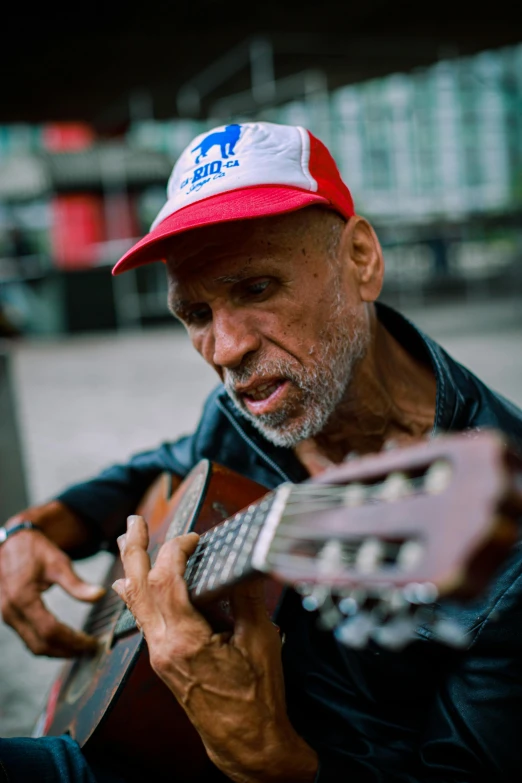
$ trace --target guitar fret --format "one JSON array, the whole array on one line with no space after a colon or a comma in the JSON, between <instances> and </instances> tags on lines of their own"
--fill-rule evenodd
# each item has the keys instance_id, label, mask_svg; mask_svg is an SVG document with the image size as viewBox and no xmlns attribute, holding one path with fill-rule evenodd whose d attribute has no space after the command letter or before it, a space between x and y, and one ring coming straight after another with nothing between
<instances>
[{"instance_id":1,"label":"guitar fret","mask_svg":"<svg viewBox=\"0 0 522 783\"><path fill-rule=\"evenodd\" d=\"M201 541L201 550L200 557L194 562L190 577L190 581L185 573L185 578L189 584L189 588L198 581L200 574L204 572L210 553L209 547L207 546L206 541Z\"/></svg>"},{"instance_id":2,"label":"guitar fret","mask_svg":"<svg viewBox=\"0 0 522 783\"><path fill-rule=\"evenodd\" d=\"M227 585L232 574L234 581L242 576L247 568L254 544L275 496L271 493L258 504L252 504L243 512L239 512L229 519L202 535L196 551L188 560L185 576L189 592L195 596L200 596L205 593Z\"/></svg>"},{"instance_id":3,"label":"guitar fret","mask_svg":"<svg viewBox=\"0 0 522 783\"><path fill-rule=\"evenodd\" d=\"M220 575L220 580L221 584L226 584L231 573L237 558L237 551L231 548L229 552L228 556L225 562L224 567Z\"/></svg>"},{"instance_id":4,"label":"guitar fret","mask_svg":"<svg viewBox=\"0 0 522 783\"><path fill-rule=\"evenodd\" d=\"M212 563L216 556L216 552L212 551L210 554L204 569L195 590L195 595L200 595L204 591L207 586L208 575L209 575Z\"/></svg>"},{"instance_id":5,"label":"guitar fret","mask_svg":"<svg viewBox=\"0 0 522 783\"><path fill-rule=\"evenodd\" d=\"M226 561L223 569L221 573L218 577L218 584L225 585L232 573L236 577L240 577L243 573L253 549L253 545L257 539L260 528L266 517L266 513L270 507L272 496L264 501L258 506L251 506L248 511L248 528L246 529L244 539L237 540Z\"/></svg>"},{"instance_id":6,"label":"guitar fret","mask_svg":"<svg viewBox=\"0 0 522 783\"><path fill-rule=\"evenodd\" d=\"M189 583L198 569L205 550L204 542L200 539L197 547L194 553L188 558L185 574L185 578L188 584Z\"/></svg>"},{"instance_id":7,"label":"guitar fret","mask_svg":"<svg viewBox=\"0 0 522 783\"><path fill-rule=\"evenodd\" d=\"M221 546L218 554L221 558L221 564L223 567L223 559L226 554L226 550L223 546L224 540L229 540L229 544L233 542L235 538L235 530L239 527L240 531L242 529L242 525L247 524L249 520L249 516L247 513L243 519L238 517L237 522L232 529L227 532L224 524L218 535L218 542ZM221 566L221 569L215 568L208 578L205 587L210 590L216 586L223 569Z\"/></svg>"},{"instance_id":8,"label":"guitar fret","mask_svg":"<svg viewBox=\"0 0 522 783\"><path fill-rule=\"evenodd\" d=\"M215 528L202 535L198 547L200 550L198 559L191 564L191 569L189 573L185 572L185 578L189 585L189 589L198 582L206 572L211 557L214 551L213 544L220 536L221 531Z\"/></svg>"}]
</instances>

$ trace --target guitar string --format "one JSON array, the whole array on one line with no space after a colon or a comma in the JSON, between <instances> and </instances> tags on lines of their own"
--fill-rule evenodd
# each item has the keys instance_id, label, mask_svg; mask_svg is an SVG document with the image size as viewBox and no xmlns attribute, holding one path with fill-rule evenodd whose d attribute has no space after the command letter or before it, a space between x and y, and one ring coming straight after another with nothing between
<instances>
[{"instance_id":1,"label":"guitar string","mask_svg":"<svg viewBox=\"0 0 522 783\"><path fill-rule=\"evenodd\" d=\"M342 503L353 484L341 485L293 485L292 490L285 506L285 517L303 513L303 504L307 513L316 513L344 505L348 508L370 504L392 502L421 494L417 489L425 489L425 475L417 477L405 478L399 494L390 498L385 497L385 479L371 484L356 483L356 491L360 491L362 497L354 499L353 506ZM235 515L202 534L196 550L187 562L185 574L187 581L191 577L190 570L195 568L194 578L199 571L204 572L205 567L216 552L223 551L223 538L236 527L238 532L246 521L249 526L256 520L256 526L260 528L259 520L254 519L263 501L267 505L268 496L264 496L257 504L252 504L248 510L239 512ZM110 605L95 613L87 624L91 630L107 630L112 626L115 616L121 612L121 599L115 594L106 600ZM347 556L357 551L359 543L351 544L347 540L345 547ZM267 515L271 504L270 502L263 516ZM242 544L248 541L248 536L244 536ZM255 541L249 541L252 550ZM242 553L239 547L237 555ZM270 493L272 500L275 493ZM231 542L232 548L236 537ZM107 617L107 622L100 622ZM284 535L284 530L279 531Z\"/></svg>"},{"instance_id":2,"label":"guitar string","mask_svg":"<svg viewBox=\"0 0 522 783\"><path fill-rule=\"evenodd\" d=\"M317 513L341 505L353 505L344 503L349 485L324 485L320 487L307 485L294 485L290 497L285 506L284 517L302 515L305 502L307 513ZM217 581L219 586L227 582L214 575L215 567L213 571L208 568L217 552L223 558L222 536L219 535L219 530L225 523L209 531L206 540L202 541L198 561L194 560L187 568L185 576L190 590L200 592L210 585L211 579L213 587ZM392 495L386 498L386 493L391 491L386 485L386 481L375 482L371 485L357 484L357 491L361 491L361 497L356 499L355 506L376 502L389 502L418 494L415 490L419 487L426 489L425 475L414 477L403 477L391 489ZM243 551L246 543L253 550L256 538L249 540L245 534L235 555L237 561L243 553L243 566L248 566L248 552L246 558ZM285 537L284 525L282 530L278 530L278 540ZM227 568L227 577L232 569ZM237 516L232 520L238 522Z\"/></svg>"},{"instance_id":3,"label":"guitar string","mask_svg":"<svg viewBox=\"0 0 522 783\"><path fill-rule=\"evenodd\" d=\"M187 562L186 575L190 565L198 565L201 561L206 562L206 558L210 557L212 546L221 541L231 531L236 532L234 528L240 529L245 520L251 521L255 512L263 505L268 506L269 500L273 498L273 493L269 493L270 497L265 495L258 504L252 505L245 511L240 512L211 529L202 534L196 550ZM118 595L114 594L116 600L120 605L109 608L107 612L104 607L103 612L96 612L88 619L87 626L91 633L102 635L112 627L115 619L121 612L121 601ZM236 539L235 535L231 543Z\"/></svg>"}]
</instances>

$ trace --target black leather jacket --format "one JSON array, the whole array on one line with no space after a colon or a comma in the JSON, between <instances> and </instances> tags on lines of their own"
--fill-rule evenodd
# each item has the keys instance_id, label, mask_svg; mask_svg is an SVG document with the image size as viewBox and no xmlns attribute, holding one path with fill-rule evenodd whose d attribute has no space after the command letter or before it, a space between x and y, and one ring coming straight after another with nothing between
<instances>
[{"instance_id":1,"label":"black leather jacket","mask_svg":"<svg viewBox=\"0 0 522 783\"><path fill-rule=\"evenodd\" d=\"M319 630L314 616L304 611L295 593L287 591L277 620L287 636L283 651L288 710L296 729L319 752L320 766L317 783L393 781L520 781L522 777L522 553L518 546L481 600L467 607L443 606L442 611L458 619L467 632L468 648L460 652L439 645L421 628L416 641L399 654L371 645L363 651L350 649L337 642L332 633ZM94 480L69 488L59 498L96 529L101 540L114 541L127 514L134 510L145 489L162 470L184 475L203 457L218 462L271 488L286 480L301 482L307 475L291 451L271 445L236 413L222 386L209 395L196 433L132 458L128 464L111 467ZM522 455L522 412L449 357L444 350L395 311L381 304L376 306L380 321L410 352L430 362L438 382L434 432L493 427L503 431Z\"/></svg>"}]
</instances>

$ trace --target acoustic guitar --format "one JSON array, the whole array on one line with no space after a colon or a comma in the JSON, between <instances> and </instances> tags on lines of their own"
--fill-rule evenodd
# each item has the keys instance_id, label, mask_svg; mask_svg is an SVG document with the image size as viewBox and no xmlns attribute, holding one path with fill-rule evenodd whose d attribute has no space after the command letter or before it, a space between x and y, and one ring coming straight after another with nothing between
<instances>
[{"instance_id":1,"label":"acoustic guitar","mask_svg":"<svg viewBox=\"0 0 522 783\"><path fill-rule=\"evenodd\" d=\"M449 644L466 644L460 629L437 617L436 602L442 596L465 601L480 595L519 536L517 519L522 513L522 463L496 432L483 431L472 434L447 435L419 444L352 460L300 485L284 484L272 491L217 464L202 460L183 481L164 473L150 489L137 510L149 523L151 561L166 540L193 529L201 535L198 547L188 562L185 576L192 601L217 625L228 622L226 593L238 581L266 575L268 608L274 613L285 585L300 592L305 609L316 612L318 621L345 643L359 648L371 640L397 650L415 636L416 627L430 624L436 638ZM121 761L140 781L194 781L201 778L210 764L199 737L172 694L151 669L145 641L128 609L109 586L123 574L120 559L116 559L107 576L107 593L93 608L83 629L99 639L98 653L67 662L54 684L33 736L71 734L91 758L100 755Z\"/></svg>"}]
</instances>

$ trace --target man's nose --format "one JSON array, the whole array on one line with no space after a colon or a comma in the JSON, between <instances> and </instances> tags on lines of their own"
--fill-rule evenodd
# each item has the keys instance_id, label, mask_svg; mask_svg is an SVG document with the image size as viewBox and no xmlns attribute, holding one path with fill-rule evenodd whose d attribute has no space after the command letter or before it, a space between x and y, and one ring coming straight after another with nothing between
<instances>
[{"instance_id":1,"label":"man's nose","mask_svg":"<svg viewBox=\"0 0 522 783\"><path fill-rule=\"evenodd\" d=\"M213 366L231 369L238 367L244 360L247 354L257 351L260 346L260 337L251 320L244 314L225 312L215 313L213 320L213 335L214 339L213 352Z\"/></svg>"}]
</instances>

